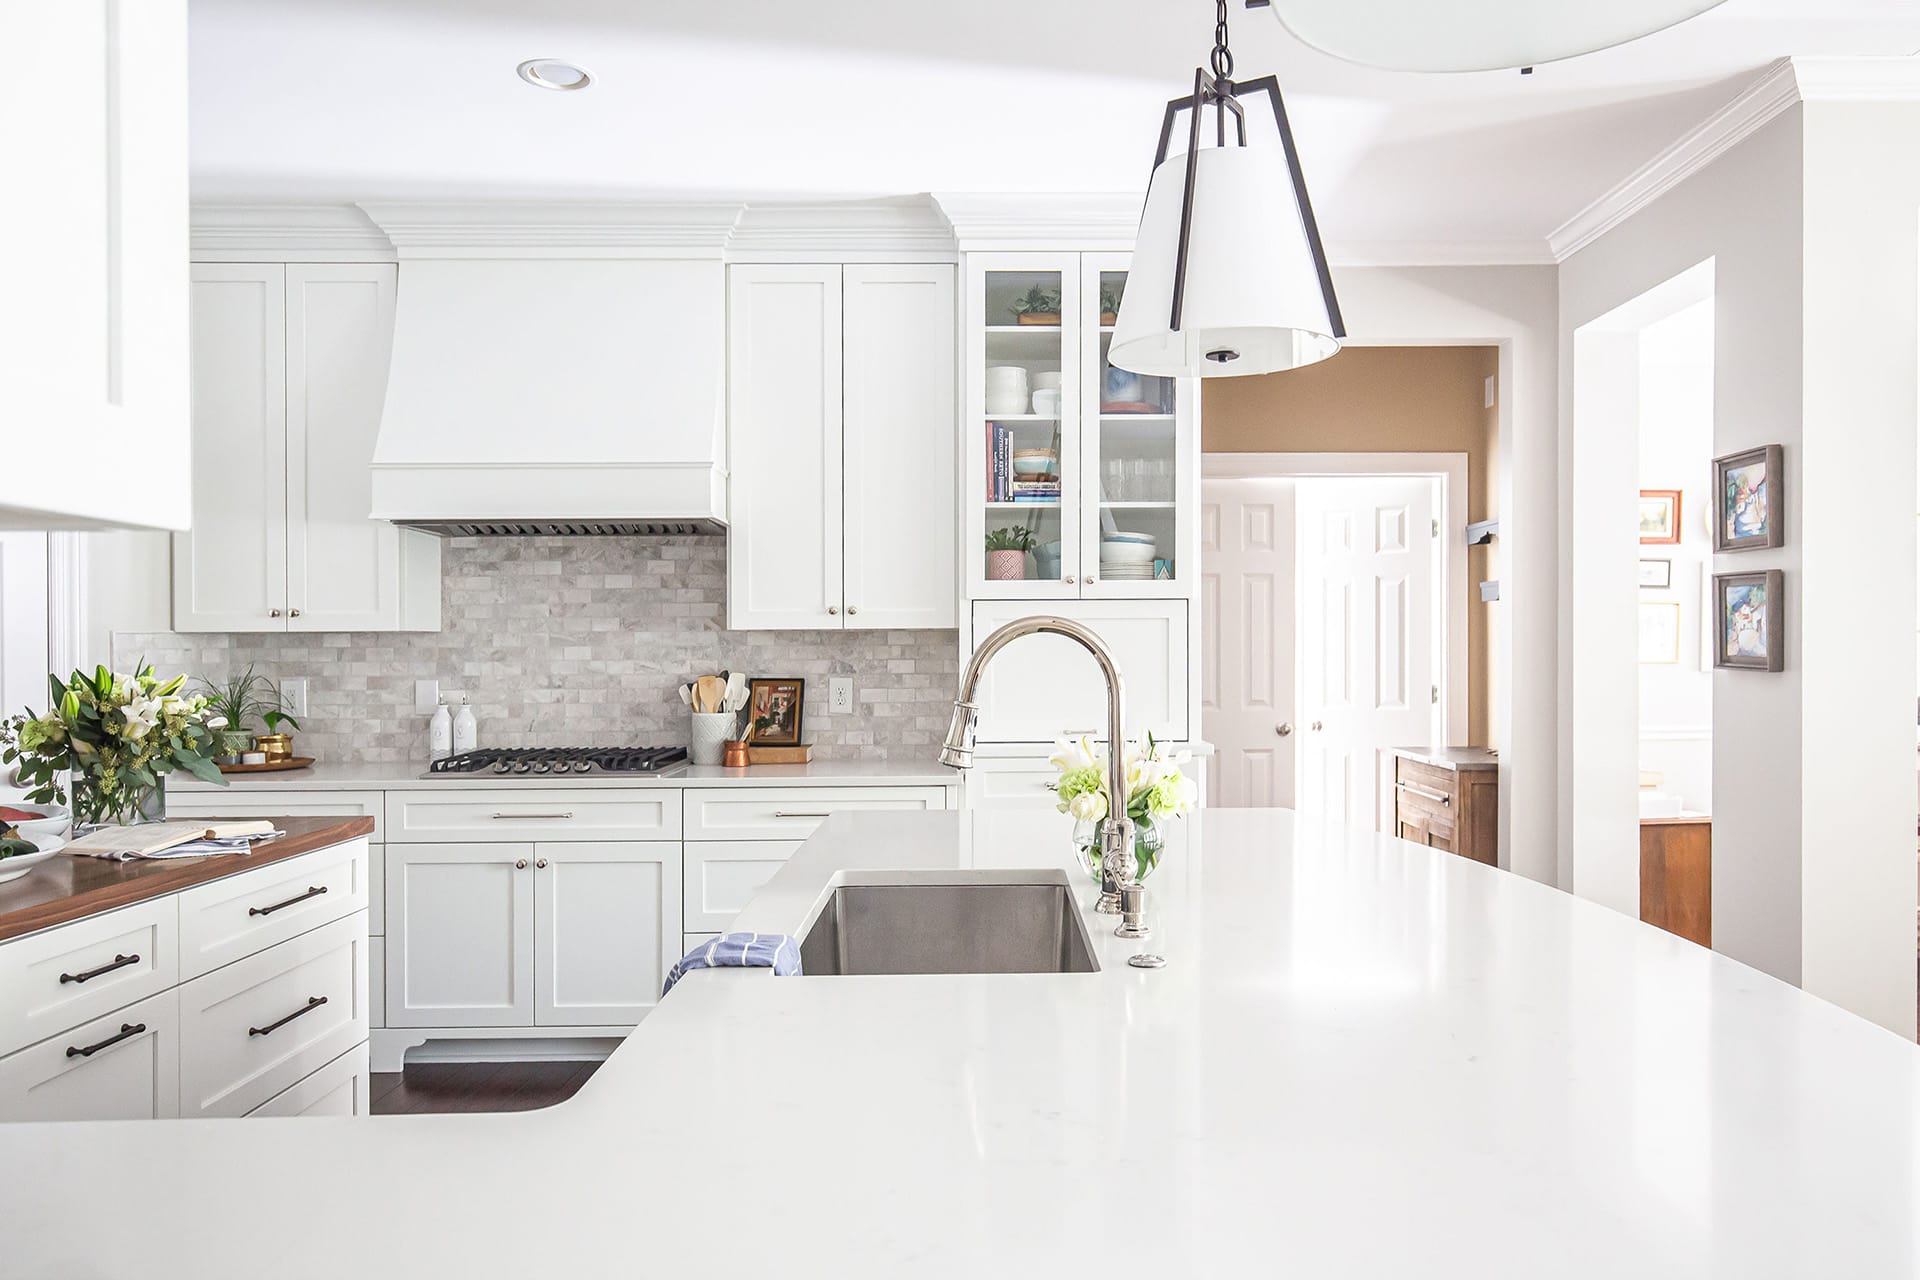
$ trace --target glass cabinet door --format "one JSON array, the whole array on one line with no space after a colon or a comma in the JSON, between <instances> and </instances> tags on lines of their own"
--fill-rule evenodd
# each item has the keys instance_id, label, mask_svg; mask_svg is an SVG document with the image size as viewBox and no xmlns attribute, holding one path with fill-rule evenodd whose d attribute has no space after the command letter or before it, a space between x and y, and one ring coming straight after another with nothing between
<instances>
[{"instance_id":1,"label":"glass cabinet door","mask_svg":"<svg viewBox=\"0 0 1920 1280\"><path fill-rule=\"evenodd\" d=\"M1140 375L1111 366L1107 359L1115 318L1127 280L1124 255L1085 255L1083 313L1088 319L1083 340L1083 479L1086 495L1082 517L1081 565L1083 580L1100 596L1152 596L1177 591L1182 569L1195 573L1199 567L1180 564L1189 505L1181 497L1194 478L1184 473L1184 459L1190 457L1187 397L1178 379Z\"/></svg>"},{"instance_id":2,"label":"glass cabinet door","mask_svg":"<svg viewBox=\"0 0 1920 1280\"><path fill-rule=\"evenodd\" d=\"M1077 255L987 255L972 274L975 293L969 349L971 406L967 428L976 437L967 454L980 471L967 487L978 515L969 521L977 567L969 574L978 595L1007 597L1076 595L1082 521L1077 516L1081 465L1078 452L1080 326L1077 313L1079 289Z\"/></svg>"}]
</instances>

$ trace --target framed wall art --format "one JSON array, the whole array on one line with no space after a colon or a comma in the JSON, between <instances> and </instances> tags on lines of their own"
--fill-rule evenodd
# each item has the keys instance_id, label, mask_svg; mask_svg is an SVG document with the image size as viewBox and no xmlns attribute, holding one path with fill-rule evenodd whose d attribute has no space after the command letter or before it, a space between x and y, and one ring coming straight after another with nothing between
<instances>
[{"instance_id":1,"label":"framed wall art","mask_svg":"<svg viewBox=\"0 0 1920 1280\"><path fill-rule=\"evenodd\" d=\"M1640 559L1638 571L1638 586L1642 589L1670 589L1672 585L1672 561L1665 559Z\"/></svg>"},{"instance_id":2,"label":"framed wall art","mask_svg":"<svg viewBox=\"0 0 1920 1280\"><path fill-rule=\"evenodd\" d=\"M1678 664L1680 657L1680 604L1676 601L1642 601L1639 606L1638 629L1638 661L1642 664L1667 665Z\"/></svg>"},{"instance_id":3,"label":"framed wall art","mask_svg":"<svg viewBox=\"0 0 1920 1280\"><path fill-rule=\"evenodd\" d=\"M1680 490L1644 490L1639 491L1639 542L1643 545L1675 545L1681 541L1680 527L1682 494Z\"/></svg>"},{"instance_id":4,"label":"framed wall art","mask_svg":"<svg viewBox=\"0 0 1920 1280\"><path fill-rule=\"evenodd\" d=\"M1783 639L1784 617L1782 606L1783 573L1774 569L1761 572L1713 575L1715 633L1714 667L1778 672L1784 669Z\"/></svg>"},{"instance_id":5,"label":"framed wall art","mask_svg":"<svg viewBox=\"0 0 1920 1280\"><path fill-rule=\"evenodd\" d=\"M1785 542L1781 514L1783 479L1781 446L1769 445L1714 459L1714 549L1721 552L1780 547Z\"/></svg>"}]
</instances>

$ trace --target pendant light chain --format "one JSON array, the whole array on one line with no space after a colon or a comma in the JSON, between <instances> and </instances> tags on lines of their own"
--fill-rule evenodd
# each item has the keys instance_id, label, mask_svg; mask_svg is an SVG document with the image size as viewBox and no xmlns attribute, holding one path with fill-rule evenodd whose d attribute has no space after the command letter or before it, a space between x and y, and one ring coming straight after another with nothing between
<instances>
[{"instance_id":1,"label":"pendant light chain","mask_svg":"<svg viewBox=\"0 0 1920 1280\"><path fill-rule=\"evenodd\" d=\"M1216 25L1214 35L1214 46L1211 57L1211 67L1220 88L1231 93L1231 79L1234 63L1229 45L1227 0L1216 0Z\"/></svg>"}]
</instances>

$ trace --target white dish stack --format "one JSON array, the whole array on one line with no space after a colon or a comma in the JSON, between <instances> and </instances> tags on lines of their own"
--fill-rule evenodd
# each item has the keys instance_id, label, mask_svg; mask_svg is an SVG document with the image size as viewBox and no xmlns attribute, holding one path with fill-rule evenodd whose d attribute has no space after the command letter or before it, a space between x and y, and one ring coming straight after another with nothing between
<instances>
[{"instance_id":1,"label":"white dish stack","mask_svg":"<svg viewBox=\"0 0 1920 1280\"><path fill-rule=\"evenodd\" d=\"M1004 366L989 366L985 371L985 402L987 413L995 417L1021 416L1030 412L1031 400L1028 371L1024 366L1008 365Z\"/></svg>"},{"instance_id":2,"label":"white dish stack","mask_svg":"<svg viewBox=\"0 0 1920 1280\"><path fill-rule=\"evenodd\" d=\"M1108 581L1145 581L1153 579L1156 554L1156 538L1150 534L1116 531L1103 536L1100 547L1100 571L1102 578Z\"/></svg>"}]
</instances>

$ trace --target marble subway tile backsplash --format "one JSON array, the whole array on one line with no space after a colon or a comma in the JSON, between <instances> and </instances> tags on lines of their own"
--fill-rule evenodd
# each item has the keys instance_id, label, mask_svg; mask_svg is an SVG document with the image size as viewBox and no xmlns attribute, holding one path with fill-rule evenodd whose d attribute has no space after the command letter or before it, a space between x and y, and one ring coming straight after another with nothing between
<instances>
[{"instance_id":1,"label":"marble subway tile backsplash","mask_svg":"<svg viewBox=\"0 0 1920 1280\"><path fill-rule=\"evenodd\" d=\"M688 713L676 689L692 675L730 669L756 676L798 676L807 679L804 736L814 743L816 760L930 760L946 727L957 676L957 637L953 631L726 631L726 542L720 535L669 538L455 538L443 552L443 630L437 633L286 633L242 634L115 633L112 657L122 670L143 657L161 671L217 679L251 664L272 678L307 677L310 698L297 749L323 759L389 763L425 761L427 718L413 711L414 681L437 678L443 695L466 692L479 719L481 746L685 744ZM855 682L855 711L829 715L830 676L849 676Z\"/></svg>"}]
</instances>

